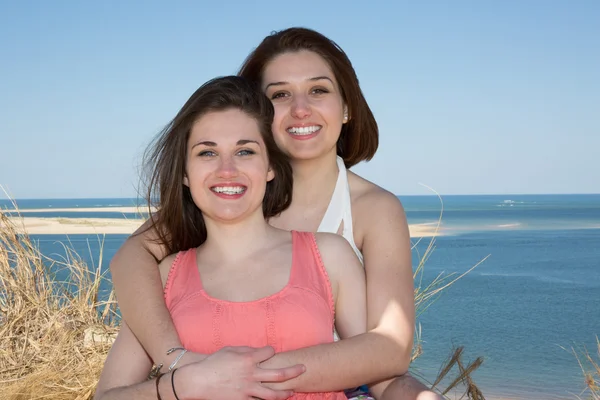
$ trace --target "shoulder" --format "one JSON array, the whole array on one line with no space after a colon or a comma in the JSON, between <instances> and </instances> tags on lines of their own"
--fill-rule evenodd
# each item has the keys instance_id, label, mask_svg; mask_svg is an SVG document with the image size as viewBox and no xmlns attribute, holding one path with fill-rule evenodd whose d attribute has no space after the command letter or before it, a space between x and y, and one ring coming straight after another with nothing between
<instances>
[{"instance_id":1,"label":"shoulder","mask_svg":"<svg viewBox=\"0 0 600 400\"><path fill-rule=\"evenodd\" d=\"M167 255L166 248L162 245L154 223L149 218L131 235L127 239L112 258L110 264L111 270L117 269L121 270L129 267L132 263L136 263L140 259L146 259L148 254L154 259L156 264Z\"/></svg>"},{"instance_id":2,"label":"shoulder","mask_svg":"<svg viewBox=\"0 0 600 400\"><path fill-rule=\"evenodd\" d=\"M393 221L405 225L406 221L405 211L400 201L396 195L365 179L349 171L349 182L351 190L351 197L353 216L355 220L355 226L361 231L365 232L385 221Z\"/></svg>"},{"instance_id":3,"label":"shoulder","mask_svg":"<svg viewBox=\"0 0 600 400\"><path fill-rule=\"evenodd\" d=\"M340 277L340 272L354 267L362 270L362 265L348 241L340 235L332 233L319 232L314 234L320 255L326 270L330 277L337 281Z\"/></svg>"},{"instance_id":4,"label":"shoulder","mask_svg":"<svg viewBox=\"0 0 600 400\"><path fill-rule=\"evenodd\" d=\"M315 238L318 248L322 255L325 255L322 253L328 253L344 252L348 250L353 253L353 250L347 240L340 235L333 233L321 232L313 233Z\"/></svg>"}]
</instances>

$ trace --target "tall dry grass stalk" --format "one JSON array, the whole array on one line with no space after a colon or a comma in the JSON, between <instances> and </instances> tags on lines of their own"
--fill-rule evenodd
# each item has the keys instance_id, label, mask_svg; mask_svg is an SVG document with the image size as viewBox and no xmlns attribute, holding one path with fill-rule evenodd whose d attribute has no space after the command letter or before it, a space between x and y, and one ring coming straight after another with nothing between
<instances>
[{"instance_id":1,"label":"tall dry grass stalk","mask_svg":"<svg viewBox=\"0 0 600 400\"><path fill-rule=\"evenodd\" d=\"M596 357L586 349L578 351L572 347L571 349L577 360L584 376L585 388L583 392L578 397L579 399L600 400L600 339L597 335L596 340L597 352Z\"/></svg>"},{"instance_id":2,"label":"tall dry grass stalk","mask_svg":"<svg viewBox=\"0 0 600 400\"><path fill-rule=\"evenodd\" d=\"M18 227L0 210L0 397L7 400L44 399L50 400L91 399L105 357L110 346L111 338L117 330L116 305L112 291L104 301L100 299L100 285L104 279L98 268L92 272L77 254L65 246L66 259L54 259L42 254L39 249L26 234L19 234ZM57 271L68 277L64 282L56 278Z\"/></svg>"},{"instance_id":3,"label":"tall dry grass stalk","mask_svg":"<svg viewBox=\"0 0 600 400\"><path fill-rule=\"evenodd\" d=\"M417 252L418 260L413 276L415 287L415 305L417 318L439 299L440 295L448 288L483 263L491 255L488 255L463 273L440 273L429 283L423 284L425 265L434 251L436 242L442 223L442 218L444 214L444 203L439 193L427 186L423 185L437 195L440 202L440 213L435 226L434 234L430 238L421 237L412 246L411 250ZM470 375L483 364L483 358L479 357L465 368L461 359L464 347L460 347L452 351L449 358L441 367L436 378L431 387L445 397L451 392L455 393L460 390L459 386L463 388L460 398L465 398L473 400L486 400ZM411 362L415 361L423 352L421 326L417 323L415 334L415 342ZM418 251L418 247L424 239L429 241L421 255ZM446 388L440 388L441 381L451 379ZM459 369L454 379L450 378L450 375L455 368ZM412 373L424 379L419 373Z\"/></svg>"},{"instance_id":4,"label":"tall dry grass stalk","mask_svg":"<svg viewBox=\"0 0 600 400\"><path fill-rule=\"evenodd\" d=\"M444 290L448 288L483 263L491 255L488 255L464 272L459 274L457 273L441 273L432 281L427 284L423 284L425 266L429 258L435 249L436 242L441 226L444 210L444 205L441 196L431 188L423 185L436 194L440 202L440 213L435 226L434 234L428 238L423 237L418 239L412 246L412 250L418 251L417 246L424 240L429 240L423 254L418 254L418 262L413 275L415 286L415 304L417 317L425 311L437 300Z\"/></svg>"},{"instance_id":5,"label":"tall dry grass stalk","mask_svg":"<svg viewBox=\"0 0 600 400\"><path fill-rule=\"evenodd\" d=\"M441 369L435 381L432 386L436 390L443 380L451 380L444 389L439 389L442 395L446 396L451 393L461 399L478 400L485 400L483 393L475 383L471 375L473 372L483 364L483 358L479 357L465 366L462 359L464 348L462 346L455 349ZM455 369L459 370L454 378L449 375Z\"/></svg>"}]
</instances>

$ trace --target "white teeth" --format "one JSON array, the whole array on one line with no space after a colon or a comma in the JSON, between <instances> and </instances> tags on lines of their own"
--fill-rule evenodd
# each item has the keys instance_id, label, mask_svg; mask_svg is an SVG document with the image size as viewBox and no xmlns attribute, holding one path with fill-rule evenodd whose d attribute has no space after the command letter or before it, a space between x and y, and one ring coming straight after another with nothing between
<instances>
[{"instance_id":1,"label":"white teeth","mask_svg":"<svg viewBox=\"0 0 600 400\"><path fill-rule=\"evenodd\" d=\"M211 190L217 193L223 193L231 195L243 193L246 189L243 187L232 187L228 186L226 187L215 187L211 188Z\"/></svg>"},{"instance_id":2,"label":"white teeth","mask_svg":"<svg viewBox=\"0 0 600 400\"><path fill-rule=\"evenodd\" d=\"M319 126L308 126L306 127L296 127L288 128L287 131L288 133L296 135L306 135L311 134L317 131L322 128Z\"/></svg>"}]
</instances>

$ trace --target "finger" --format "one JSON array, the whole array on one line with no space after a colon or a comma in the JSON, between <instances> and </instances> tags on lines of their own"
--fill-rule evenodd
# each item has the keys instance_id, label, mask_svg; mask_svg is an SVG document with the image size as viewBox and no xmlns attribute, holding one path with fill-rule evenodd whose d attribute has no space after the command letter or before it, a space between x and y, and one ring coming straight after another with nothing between
<instances>
[{"instance_id":1,"label":"finger","mask_svg":"<svg viewBox=\"0 0 600 400\"><path fill-rule=\"evenodd\" d=\"M257 349L256 348L253 354L252 353L252 358L253 362L257 364L270 358L275 354L275 350L271 346L267 346Z\"/></svg>"},{"instance_id":2,"label":"finger","mask_svg":"<svg viewBox=\"0 0 600 400\"><path fill-rule=\"evenodd\" d=\"M257 384L249 391L249 395L253 397L265 400L284 400L292 396L295 392L288 390L275 390L267 388L259 384Z\"/></svg>"},{"instance_id":3,"label":"finger","mask_svg":"<svg viewBox=\"0 0 600 400\"><path fill-rule=\"evenodd\" d=\"M266 382L281 382L289 380L297 377L306 371L305 365L300 364L292 366L283 368L275 369L264 369L259 367L255 370L254 377L255 381Z\"/></svg>"},{"instance_id":4,"label":"finger","mask_svg":"<svg viewBox=\"0 0 600 400\"><path fill-rule=\"evenodd\" d=\"M227 349L233 352L242 354L244 353L248 353L252 352L257 351L257 348L246 346L232 346Z\"/></svg>"}]
</instances>

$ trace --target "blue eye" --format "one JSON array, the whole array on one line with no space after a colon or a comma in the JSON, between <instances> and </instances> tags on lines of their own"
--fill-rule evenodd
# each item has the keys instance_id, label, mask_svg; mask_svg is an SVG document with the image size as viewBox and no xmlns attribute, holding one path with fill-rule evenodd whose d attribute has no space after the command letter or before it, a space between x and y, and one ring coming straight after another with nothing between
<instances>
[{"instance_id":1,"label":"blue eye","mask_svg":"<svg viewBox=\"0 0 600 400\"><path fill-rule=\"evenodd\" d=\"M248 149L243 149L245 150L240 150L238 153L238 155L245 156L252 155L256 153L252 150Z\"/></svg>"},{"instance_id":2,"label":"blue eye","mask_svg":"<svg viewBox=\"0 0 600 400\"><path fill-rule=\"evenodd\" d=\"M203 157L210 157L215 155L215 152L210 150L204 150L199 153L198 156Z\"/></svg>"}]
</instances>

